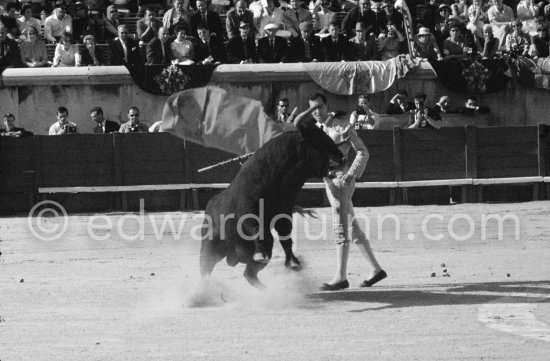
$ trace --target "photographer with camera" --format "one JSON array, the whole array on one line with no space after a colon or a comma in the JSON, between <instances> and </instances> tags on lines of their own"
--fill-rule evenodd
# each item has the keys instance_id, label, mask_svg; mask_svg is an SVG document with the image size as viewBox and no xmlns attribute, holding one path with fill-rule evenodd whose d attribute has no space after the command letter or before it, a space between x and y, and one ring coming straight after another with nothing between
<instances>
[{"instance_id":1,"label":"photographer with camera","mask_svg":"<svg viewBox=\"0 0 550 361\"><path fill-rule=\"evenodd\" d=\"M148 127L145 125L140 123L139 116L139 109L136 107L131 107L128 111L128 120L126 123L122 124L119 130L120 133L127 133L144 132L148 132Z\"/></svg>"},{"instance_id":2,"label":"photographer with camera","mask_svg":"<svg viewBox=\"0 0 550 361\"><path fill-rule=\"evenodd\" d=\"M51 126L49 130L49 135L75 134L77 133L77 128L76 124L68 121L68 110L64 107L59 107L56 114L58 121Z\"/></svg>"},{"instance_id":3,"label":"photographer with camera","mask_svg":"<svg viewBox=\"0 0 550 361\"><path fill-rule=\"evenodd\" d=\"M368 95L359 95L358 100L358 104L355 109L352 113L350 117L350 123L357 129L374 129L375 125L379 124L379 114L371 110L370 105L369 99Z\"/></svg>"},{"instance_id":4,"label":"photographer with camera","mask_svg":"<svg viewBox=\"0 0 550 361\"><path fill-rule=\"evenodd\" d=\"M409 128L431 128L440 129L442 125L441 122L441 118L438 112L431 109L426 106L426 94L422 93L416 93L414 99L415 109L410 111L410 117Z\"/></svg>"}]
</instances>

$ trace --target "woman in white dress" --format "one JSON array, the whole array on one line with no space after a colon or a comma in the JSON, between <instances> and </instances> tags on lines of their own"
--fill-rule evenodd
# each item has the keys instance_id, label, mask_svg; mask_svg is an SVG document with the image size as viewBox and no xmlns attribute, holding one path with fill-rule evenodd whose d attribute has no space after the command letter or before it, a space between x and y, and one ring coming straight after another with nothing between
<instances>
[{"instance_id":1,"label":"woman in white dress","mask_svg":"<svg viewBox=\"0 0 550 361\"><path fill-rule=\"evenodd\" d=\"M179 24L175 26L174 32L176 35L176 39L171 43L172 57L173 58L172 63L175 64L187 65L194 64L193 57L194 59L194 54L193 43L187 38L185 26Z\"/></svg>"}]
</instances>

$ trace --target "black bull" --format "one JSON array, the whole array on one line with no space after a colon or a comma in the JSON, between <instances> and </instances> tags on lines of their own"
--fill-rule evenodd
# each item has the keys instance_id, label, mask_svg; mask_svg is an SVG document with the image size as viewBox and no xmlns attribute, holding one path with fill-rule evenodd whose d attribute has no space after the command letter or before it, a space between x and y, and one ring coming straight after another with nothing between
<instances>
[{"instance_id":1,"label":"black bull","mask_svg":"<svg viewBox=\"0 0 550 361\"><path fill-rule=\"evenodd\" d=\"M266 262L255 262L253 256L260 248L267 261L272 257L273 239L269 225L274 225L286 256L285 267L301 266L292 249L292 223L291 218L297 196L307 179L327 176L330 170L340 166L344 162L342 154L331 139L311 121L300 122L297 131L285 132L269 141L252 156L243 166L227 188L210 200L206 208L200 256L200 269L203 280L209 278L215 265L225 257L228 265L233 266L239 263L247 264L244 275L248 282L255 287L263 287L257 276L258 272L265 267Z\"/></svg>"}]
</instances>

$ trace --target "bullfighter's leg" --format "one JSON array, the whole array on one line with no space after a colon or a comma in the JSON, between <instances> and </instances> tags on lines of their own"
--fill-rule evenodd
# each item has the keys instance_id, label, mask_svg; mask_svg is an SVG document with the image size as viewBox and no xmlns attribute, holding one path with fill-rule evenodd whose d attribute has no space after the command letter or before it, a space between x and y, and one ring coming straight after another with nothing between
<instances>
[{"instance_id":1,"label":"bullfighter's leg","mask_svg":"<svg viewBox=\"0 0 550 361\"><path fill-rule=\"evenodd\" d=\"M266 288L266 286L259 280L257 276L259 271L260 271L267 265L262 263L256 262L249 262L246 267L244 272L244 276L245 278L249 283L250 284L256 288L261 290Z\"/></svg>"},{"instance_id":2,"label":"bullfighter's leg","mask_svg":"<svg viewBox=\"0 0 550 361\"><path fill-rule=\"evenodd\" d=\"M286 217L281 218L276 221L274 227L278 234L280 238L280 243L285 253L285 267L293 270L298 271L302 269L302 265L298 259L294 254L292 249L293 241L291 237L292 229L293 225L291 220L293 216L289 215Z\"/></svg>"}]
</instances>

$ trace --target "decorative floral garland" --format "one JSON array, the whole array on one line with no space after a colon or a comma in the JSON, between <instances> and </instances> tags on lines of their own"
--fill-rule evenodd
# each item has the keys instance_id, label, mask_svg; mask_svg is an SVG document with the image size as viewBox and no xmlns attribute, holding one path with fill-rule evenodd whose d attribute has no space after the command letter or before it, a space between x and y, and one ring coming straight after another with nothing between
<instances>
[{"instance_id":1,"label":"decorative floral garland","mask_svg":"<svg viewBox=\"0 0 550 361\"><path fill-rule=\"evenodd\" d=\"M171 65L166 68L158 75L154 79L158 85L163 94L170 95L179 91L183 91L191 78L186 74L176 65Z\"/></svg>"},{"instance_id":2,"label":"decorative floral garland","mask_svg":"<svg viewBox=\"0 0 550 361\"><path fill-rule=\"evenodd\" d=\"M486 92L486 80L490 77L491 73L484 65L477 61L475 61L467 67L462 71L462 75L466 80L468 84L469 92L481 94Z\"/></svg>"}]
</instances>

